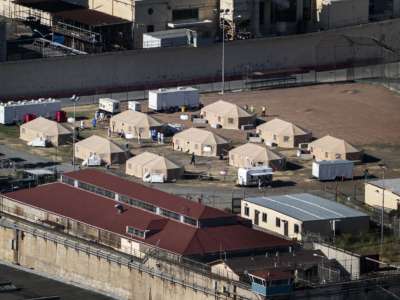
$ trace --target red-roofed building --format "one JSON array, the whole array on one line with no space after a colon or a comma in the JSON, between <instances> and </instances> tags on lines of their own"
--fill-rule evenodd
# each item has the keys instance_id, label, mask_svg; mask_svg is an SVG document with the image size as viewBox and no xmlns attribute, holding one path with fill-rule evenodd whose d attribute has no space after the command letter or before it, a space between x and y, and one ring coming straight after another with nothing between
<instances>
[{"instance_id":1,"label":"red-roofed building","mask_svg":"<svg viewBox=\"0 0 400 300\"><path fill-rule=\"evenodd\" d=\"M267 251L287 251L293 242L259 231L254 230L235 216L197 203L133 183L99 171L87 170L62 175L62 182L52 183L29 189L8 193L1 197L1 209L6 213L40 224L54 224L66 233L96 242L126 253L141 256L150 248L157 248L174 254L204 260L214 259L223 253L227 255L263 253ZM181 205L185 209L186 215L179 215ZM191 218L195 223L187 222L186 218ZM133 201L123 201L127 198Z\"/></svg>"}]
</instances>

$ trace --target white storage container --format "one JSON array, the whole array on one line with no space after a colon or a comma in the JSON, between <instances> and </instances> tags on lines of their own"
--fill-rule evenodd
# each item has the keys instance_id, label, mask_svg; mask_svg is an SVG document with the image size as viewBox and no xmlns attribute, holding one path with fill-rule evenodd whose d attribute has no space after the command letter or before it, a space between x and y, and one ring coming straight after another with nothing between
<instances>
[{"instance_id":1,"label":"white storage container","mask_svg":"<svg viewBox=\"0 0 400 300\"><path fill-rule=\"evenodd\" d=\"M337 178L341 178L350 179L353 177L353 172L354 164L352 161L344 160L332 160L330 161L317 161L313 162L312 169L312 176L320 180L333 180Z\"/></svg>"},{"instance_id":2,"label":"white storage container","mask_svg":"<svg viewBox=\"0 0 400 300\"><path fill-rule=\"evenodd\" d=\"M23 101L3 103L0 104L0 124L11 124L23 121L24 115L28 114L32 114L50 119L54 119L56 112L61 110L61 101L53 99L38 99L40 100Z\"/></svg>"},{"instance_id":3,"label":"white storage container","mask_svg":"<svg viewBox=\"0 0 400 300\"><path fill-rule=\"evenodd\" d=\"M178 110L181 106L185 106L189 108L197 108L200 106L199 95L198 90L191 87L179 87L177 88L165 89L161 89L149 91L149 108L156 111L163 111L173 109Z\"/></svg>"},{"instance_id":4,"label":"white storage container","mask_svg":"<svg viewBox=\"0 0 400 300\"><path fill-rule=\"evenodd\" d=\"M272 168L265 166L258 166L260 167L246 168L239 168L238 171L238 184L242 186L258 186L260 183L263 187L264 186L270 185L272 182L273 172Z\"/></svg>"},{"instance_id":5,"label":"white storage container","mask_svg":"<svg viewBox=\"0 0 400 300\"><path fill-rule=\"evenodd\" d=\"M141 103L137 101L128 101L128 109L133 111L140 112L141 112Z\"/></svg>"}]
</instances>

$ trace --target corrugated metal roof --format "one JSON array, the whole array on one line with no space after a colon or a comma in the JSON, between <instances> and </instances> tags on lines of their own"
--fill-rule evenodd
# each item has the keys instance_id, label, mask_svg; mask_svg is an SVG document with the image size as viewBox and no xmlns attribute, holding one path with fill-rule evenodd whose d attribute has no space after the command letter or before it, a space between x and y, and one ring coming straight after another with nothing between
<instances>
[{"instance_id":1,"label":"corrugated metal roof","mask_svg":"<svg viewBox=\"0 0 400 300\"><path fill-rule=\"evenodd\" d=\"M361 212L336 202L332 201L313 195L306 193L300 193L302 194L297 194L274 196L245 198L246 201L265 207L302 221L324 220L337 219L356 217L367 217L367 215Z\"/></svg>"},{"instance_id":2,"label":"corrugated metal roof","mask_svg":"<svg viewBox=\"0 0 400 300\"><path fill-rule=\"evenodd\" d=\"M378 187L383 188L386 190L388 190L396 194L400 195L400 178L396 178L392 179L384 179L372 181L368 182L368 183Z\"/></svg>"}]
</instances>

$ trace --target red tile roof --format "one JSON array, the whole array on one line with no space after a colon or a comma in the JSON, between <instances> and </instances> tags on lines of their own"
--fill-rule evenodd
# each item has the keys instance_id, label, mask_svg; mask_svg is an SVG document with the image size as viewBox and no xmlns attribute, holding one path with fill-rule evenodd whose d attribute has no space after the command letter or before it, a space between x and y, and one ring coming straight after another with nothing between
<instances>
[{"instance_id":1,"label":"red tile roof","mask_svg":"<svg viewBox=\"0 0 400 300\"><path fill-rule=\"evenodd\" d=\"M209 219L225 217L231 217L232 215L220 210L191 201L153 188L150 188L140 184L100 171L92 169L86 169L78 171L65 173L63 175L80 181L102 187L109 190L155 205L198 220L205 219Z\"/></svg>"},{"instance_id":2,"label":"red tile roof","mask_svg":"<svg viewBox=\"0 0 400 300\"><path fill-rule=\"evenodd\" d=\"M292 245L292 242L249 228L240 224L205 228L197 228L131 207L124 205L125 211L120 215L115 207L116 202L104 197L60 183L54 183L32 188L4 194L9 198L43 210L97 227L127 237L126 230L127 225L143 230L149 229L157 231L144 239L132 238L149 244L156 245L163 249L183 255L200 255L216 253L223 251L229 252L259 249L268 249Z\"/></svg>"}]
</instances>

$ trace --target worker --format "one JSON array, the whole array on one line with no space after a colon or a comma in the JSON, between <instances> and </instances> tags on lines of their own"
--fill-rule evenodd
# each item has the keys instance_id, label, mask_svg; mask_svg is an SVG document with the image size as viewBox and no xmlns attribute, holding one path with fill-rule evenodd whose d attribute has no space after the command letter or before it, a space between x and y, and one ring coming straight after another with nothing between
<instances>
[{"instance_id":1,"label":"worker","mask_svg":"<svg viewBox=\"0 0 400 300\"><path fill-rule=\"evenodd\" d=\"M107 132L108 137L111 137L111 129L109 126Z\"/></svg>"},{"instance_id":2,"label":"worker","mask_svg":"<svg viewBox=\"0 0 400 300\"><path fill-rule=\"evenodd\" d=\"M266 117L266 106L262 106L262 111L261 115L262 117Z\"/></svg>"},{"instance_id":3,"label":"worker","mask_svg":"<svg viewBox=\"0 0 400 300\"><path fill-rule=\"evenodd\" d=\"M190 164L195 166L195 154L196 153L192 152L191 160Z\"/></svg>"},{"instance_id":4,"label":"worker","mask_svg":"<svg viewBox=\"0 0 400 300\"><path fill-rule=\"evenodd\" d=\"M159 132L157 132L157 143L160 144L161 142L161 133Z\"/></svg>"}]
</instances>

